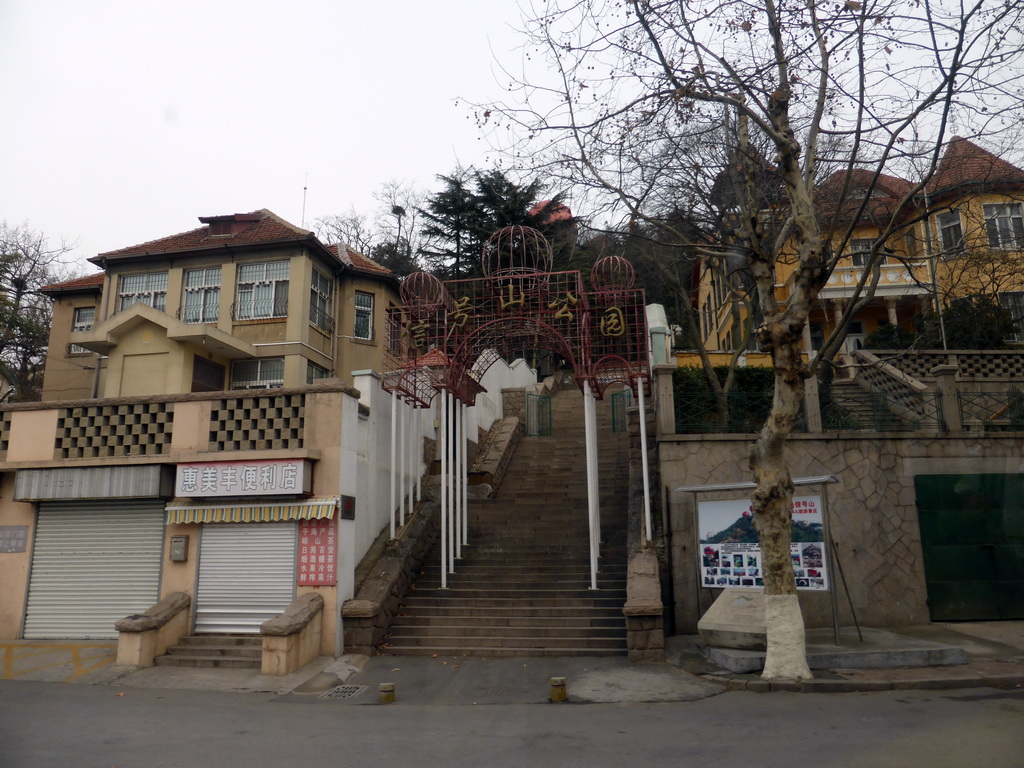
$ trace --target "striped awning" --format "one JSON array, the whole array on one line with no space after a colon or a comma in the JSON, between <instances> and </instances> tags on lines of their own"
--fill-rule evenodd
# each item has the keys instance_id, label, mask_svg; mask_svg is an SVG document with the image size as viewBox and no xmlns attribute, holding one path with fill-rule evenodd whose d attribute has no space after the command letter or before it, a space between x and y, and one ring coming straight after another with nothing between
<instances>
[{"instance_id":1,"label":"striped awning","mask_svg":"<svg viewBox=\"0 0 1024 768\"><path fill-rule=\"evenodd\" d=\"M190 503L177 499L166 506L167 524L208 523L223 523L280 522L307 519L324 519L331 518L337 509L339 500L336 496L270 504L218 504Z\"/></svg>"}]
</instances>

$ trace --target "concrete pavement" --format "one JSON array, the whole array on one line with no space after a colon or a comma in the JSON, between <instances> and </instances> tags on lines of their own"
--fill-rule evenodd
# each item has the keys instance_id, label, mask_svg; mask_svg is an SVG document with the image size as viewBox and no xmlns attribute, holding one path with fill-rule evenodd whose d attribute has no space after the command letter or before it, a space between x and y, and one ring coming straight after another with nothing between
<instances>
[{"instance_id":1,"label":"concrete pavement","mask_svg":"<svg viewBox=\"0 0 1024 768\"><path fill-rule=\"evenodd\" d=\"M809 651L822 646L830 665L815 672L814 681L765 681L755 672L731 672L699 652L693 638L670 638L668 663L632 664L622 657L491 658L473 657L346 656L336 659L323 656L293 675L274 677L244 670L161 667L138 669L115 665L115 643L107 641L0 641L5 679L116 685L123 688L204 690L273 693L289 701L322 701L350 705L377 704L380 683L394 683L397 704L520 704L548 702L551 677L565 677L569 703L625 703L691 701L729 690L831 692L982 687L1024 688L1024 621L933 624L887 630L860 651L862 658L875 658L886 647L898 647L905 651L941 645L960 649L966 662L936 666L870 667L845 659L829 641L814 643L815 631L809 632ZM844 629L843 643L851 634Z\"/></svg>"}]
</instances>

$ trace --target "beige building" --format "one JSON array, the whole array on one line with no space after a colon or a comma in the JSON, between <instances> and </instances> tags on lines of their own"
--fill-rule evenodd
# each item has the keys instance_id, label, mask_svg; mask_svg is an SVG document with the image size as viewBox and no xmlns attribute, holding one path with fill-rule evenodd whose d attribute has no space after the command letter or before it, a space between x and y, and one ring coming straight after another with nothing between
<instances>
[{"instance_id":1,"label":"beige building","mask_svg":"<svg viewBox=\"0 0 1024 768\"><path fill-rule=\"evenodd\" d=\"M887 324L912 330L918 314L935 308L937 294L943 307L959 298L981 296L995 300L1010 311L1019 324L1012 341L1024 342L1024 283L1021 266L1024 261L1024 171L967 140L956 137L949 142L934 176L923 190L911 196L914 185L906 179L860 170L834 173L816 192L822 218L833 213L828 204L848 185L849 200L837 214L838 228L832 247L840 255L809 316L805 350L817 349L833 331L851 299L876 244L883 252L873 296L852 317L846 344L848 352L861 347L866 337ZM716 260L703 260L697 294L701 334L708 351L731 351L742 344L748 312L742 281ZM796 261L784 251L776 263L776 298L783 303L791 293ZM894 216L898 224L893 235L881 244L879 238ZM870 197L862 210L857 190ZM839 238L850 227L848 239Z\"/></svg>"},{"instance_id":2,"label":"beige building","mask_svg":"<svg viewBox=\"0 0 1024 768\"><path fill-rule=\"evenodd\" d=\"M309 592L323 597L323 613L304 643L310 653L339 653L341 640L340 602L353 593L356 564L387 527L391 402L380 388L386 308L398 301L398 282L388 270L342 246L330 246L263 209L252 213L201 218L201 228L93 257L100 274L44 288L55 305L42 402L0 405L0 628L0 638L110 638L117 619L142 612L168 595L187 594L190 605L179 621L185 632L259 634L260 625ZM405 407L407 445L420 445L433 428L432 415ZM410 448L406 485L423 465Z\"/></svg>"},{"instance_id":3,"label":"beige building","mask_svg":"<svg viewBox=\"0 0 1024 768\"><path fill-rule=\"evenodd\" d=\"M385 310L397 302L397 281L388 270L344 246L323 244L310 232L294 226L264 209L250 213L199 218L204 227L98 255L89 260L104 270L101 274L43 288L54 300L54 314L42 397L43 401L95 397L117 397L303 385L322 378L339 378L351 384L351 371L382 368Z\"/></svg>"}]
</instances>

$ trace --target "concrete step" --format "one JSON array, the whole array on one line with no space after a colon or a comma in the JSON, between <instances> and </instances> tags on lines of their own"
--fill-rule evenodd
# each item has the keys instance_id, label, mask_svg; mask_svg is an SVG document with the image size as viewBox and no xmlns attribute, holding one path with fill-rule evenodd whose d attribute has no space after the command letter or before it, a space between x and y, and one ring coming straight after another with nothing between
<instances>
[{"instance_id":1,"label":"concrete step","mask_svg":"<svg viewBox=\"0 0 1024 768\"><path fill-rule=\"evenodd\" d=\"M517 632L522 628L555 628L576 630L586 628L624 630L624 618L620 613L616 616L540 616L500 615L475 616L465 615L453 616L445 614L437 615L400 615L393 626L410 627L442 627L457 626L501 630L515 627Z\"/></svg>"},{"instance_id":2,"label":"concrete step","mask_svg":"<svg viewBox=\"0 0 1024 768\"><path fill-rule=\"evenodd\" d=\"M517 618L585 618L594 620L614 618L621 621L623 616L621 604L603 605L586 604L582 605L527 606L515 605L484 605L480 606L452 605L445 601L428 600L421 604L400 606L398 615L403 618L407 616L438 617L494 618L511 620Z\"/></svg>"},{"instance_id":3,"label":"concrete step","mask_svg":"<svg viewBox=\"0 0 1024 768\"><path fill-rule=\"evenodd\" d=\"M254 646L246 645L217 645L209 644L195 645L187 644L168 647L167 654L174 656L213 657L253 658L260 659L262 652L261 645Z\"/></svg>"},{"instance_id":4,"label":"concrete step","mask_svg":"<svg viewBox=\"0 0 1024 768\"><path fill-rule=\"evenodd\" d=\"M590 656L619 656L627 654L624 640L622 647L617 649L578 647L572 648L565 647L553 648L519 647L451 647L442 645L426 646L399 645L385 644L379 648L378 653L382 655L437 656L512 657Z\"/></svg>"},{"instance_id":5,"label":"concrete step","mask_svg":"<svg viewBox=\"0 0 1024 768\"><path fill-rule=\"evenodd\" d=\"M626 649L626 636L620 637L596 637L592 634L556 637L535 635L484 637L464 637L460 635L426 635L422 636L392 633L384 644L407 646L442 646L446 648L461 648L465 647L486 648L579 648Z\"/></svg>"},{"instance_id":6,"label":"concrete step","mask_svg":"<svg viewBox=\"0 0 1024 768\"><path fill-rule=\"evenodd\" d=\"M177 667L208 668L244 669L260 670L261 662L259 658L254 659L234 657L225 657L176 654L156 657L154 661L154 666Z\"/></svg>"}]
</instances>

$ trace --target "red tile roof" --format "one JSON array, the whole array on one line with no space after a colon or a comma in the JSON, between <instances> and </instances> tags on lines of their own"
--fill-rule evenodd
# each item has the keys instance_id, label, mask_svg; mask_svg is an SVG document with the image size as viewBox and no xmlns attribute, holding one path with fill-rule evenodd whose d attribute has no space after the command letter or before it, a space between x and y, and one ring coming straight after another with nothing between
<instances>
[{"instance_id":1,"label":"red tile roof","mask_svg":"<svg viewBox=\"0 0 1024 768\"><path fill-rule=\"evenodd\" d=\"M1019 185L1024 184L1024 171L998 157L968 140L961 137L954 137L950 141L936 171L927 187L929 193L934 194L966 185L993 185L1006 184Z\"/></svg>"},{"instance_id":2,"label":"red tile roof","mask_svg":"<svg viewBox=\"0 0 1024 768\"><path fill-rule=\"evenodd\" d=\"M102 287L104 279L105 273L101 272L96 274L58 283L42 286L39 290L42 292L63 292L81 290L85 290Z\"/></svg>"},{"instance_id":3,"label":"red tile roof","mask_svg":"<svg viewBox=\"0 0 1024 768\"><path fill-rule=\"evenodd\" d=\"M265 208L246 214L236 214L232 217L200 217L201 221L234 219L235 234L212 235L209 223L194 230L99 254L96 260L112 259L158 253L178 252L217 246L223 244L240 245L261 243L292 239L302 239L312 237L312 232L292 225Z\"/></svg>"},{"instance_id":4,"label":"red tile roof","mask_svg":"<svg viewBox=\"0 0 1024 768\"><path fill-rule=\"evenodd\" d=\"M838 213L841 220L850 218L858 213L866 191L870 189L870 197L861 215L867 218L891 216L899 203L913 187L906 179L879 173L876 181L874 170L854 169L833 172L815 191L815 200L820 214L830 216L836 213L837 202L846 184L846 189Z\"/></svg>"},{"instance_id":5,"label":"red tile roof","mask_svg":"<svg viewBox=\"0 0 1024 768\"><path fill-rule=\"evenodd\" d=\"M386 275L390 276L393 274L391 270L361 254L349 247L338 244L332 244L325 247L341 260L358 271L379 275Z\"/></svg>"}]
</instances>

